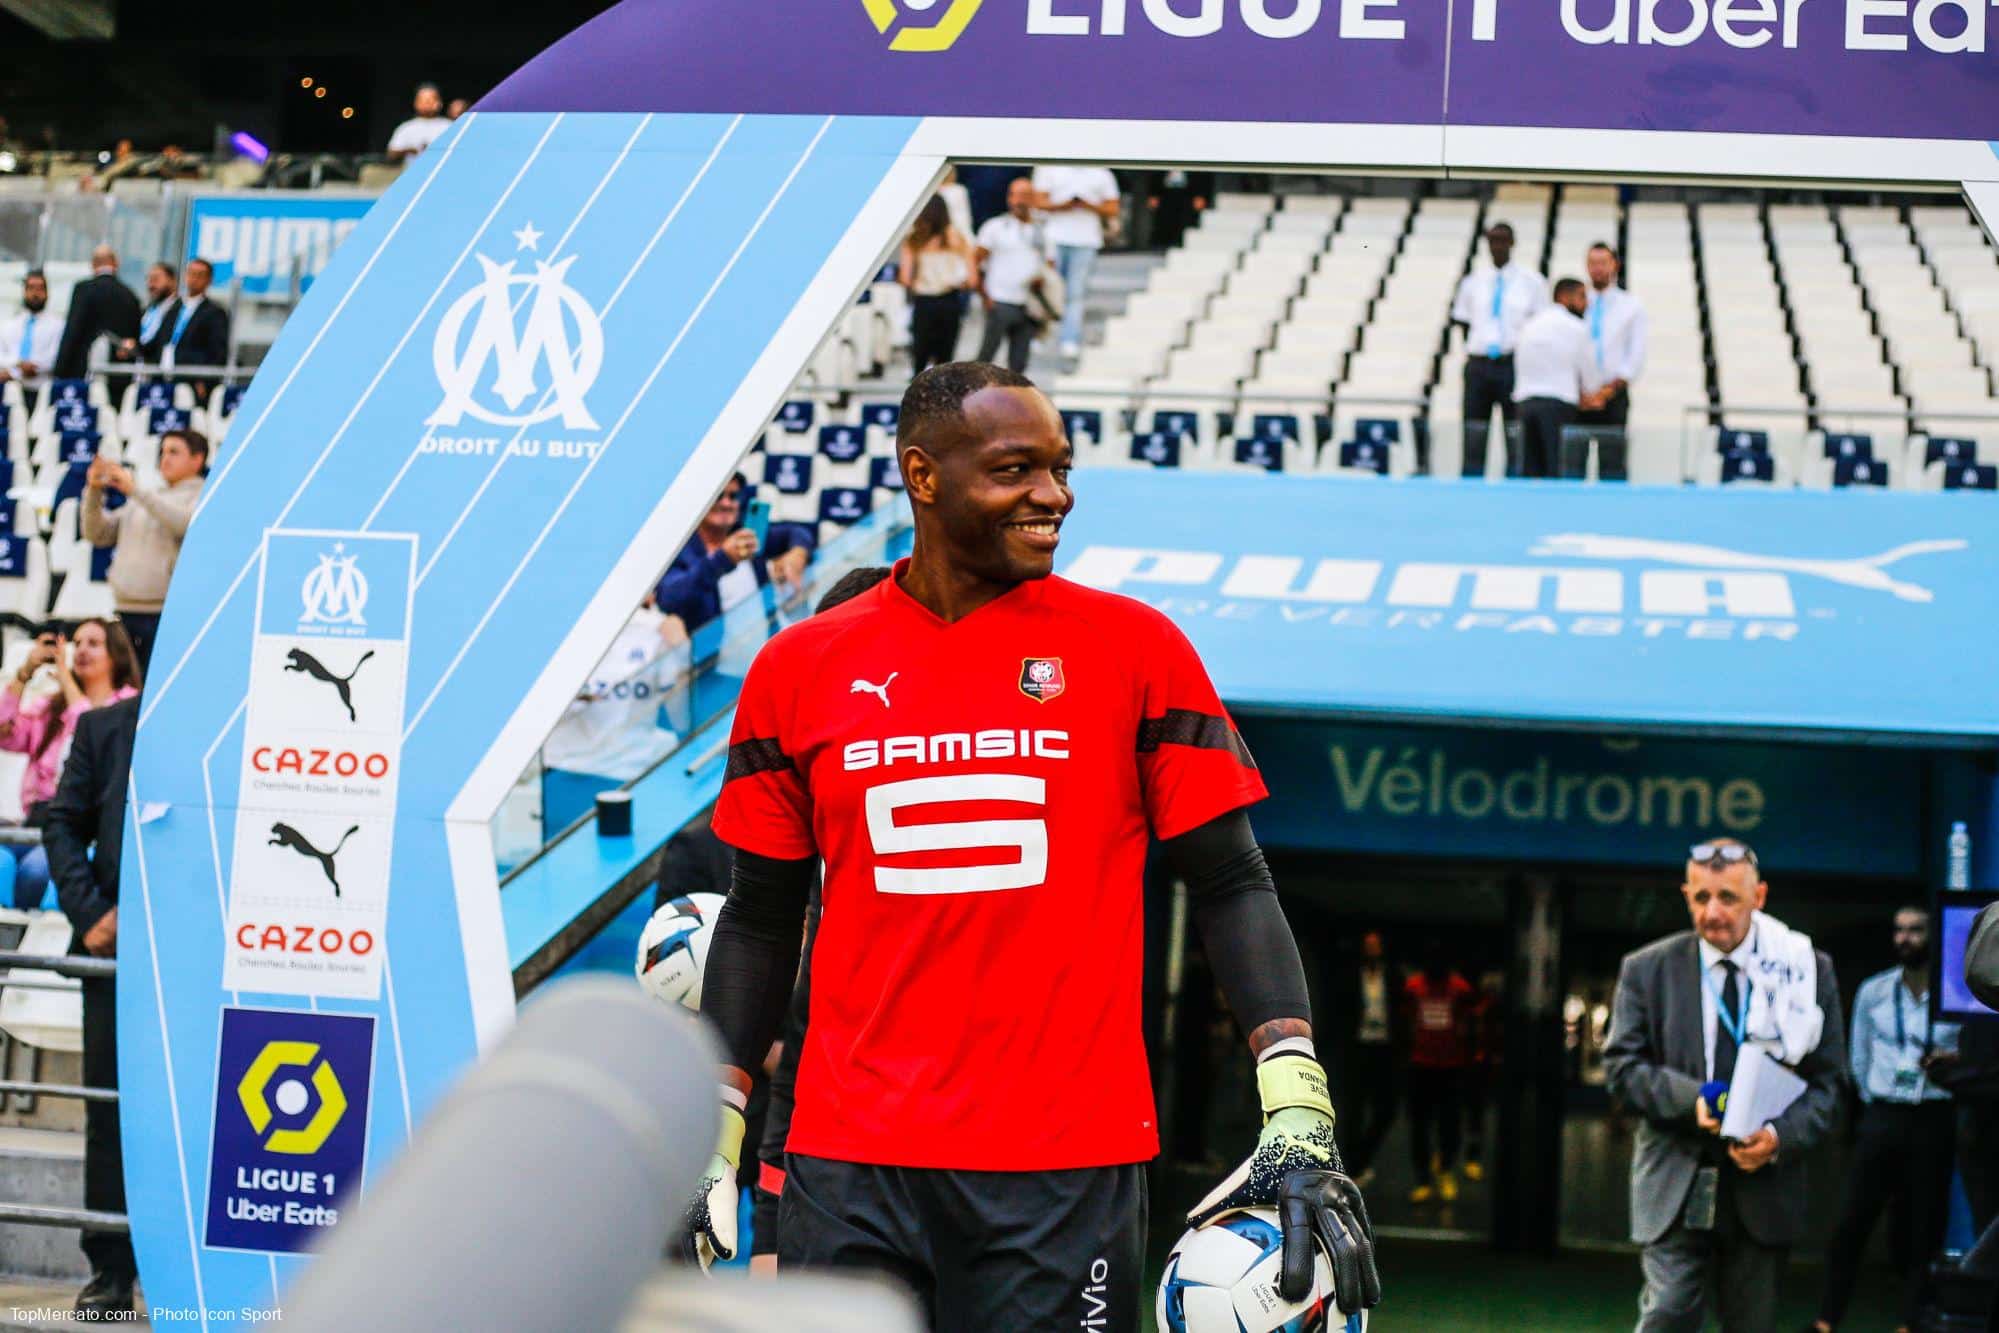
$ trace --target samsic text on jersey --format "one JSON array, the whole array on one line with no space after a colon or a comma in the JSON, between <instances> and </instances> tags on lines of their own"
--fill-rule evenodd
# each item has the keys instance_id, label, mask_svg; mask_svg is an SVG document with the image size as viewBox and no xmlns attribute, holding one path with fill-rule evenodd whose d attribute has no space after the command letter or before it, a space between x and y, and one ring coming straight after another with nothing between
<instances>
[{"instance_id":1,"label":"samsic text on jersey","mask_svg":"<svg viewBox=\"0 0 1999 1333\"><path fill-rule=\"evenodd\" d=\"M1159 1144L1141 1031L1142 871L1150 836L1173 837L1265 796L1264 783L1190 644L1168 618L1135 601L1052 577L1023 584L955 624L941 621L902 590L897 577L772 639L751 666L739 704L715 830L730 845L774 858L824 857L827 871L812 974L811 1013L788 1148L795 1153L874 1164L965 1169L1042 1170L1131 1163L1155 1156Z\"/></svg>"}]
</instances>

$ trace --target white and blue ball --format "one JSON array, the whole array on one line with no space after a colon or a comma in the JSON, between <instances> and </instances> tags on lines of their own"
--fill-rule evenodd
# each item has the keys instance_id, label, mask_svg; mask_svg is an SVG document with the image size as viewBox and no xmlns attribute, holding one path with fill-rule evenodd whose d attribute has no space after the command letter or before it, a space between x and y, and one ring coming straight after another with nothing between
<instances>
[{"instance_id":1,"label":"white and blue ball","mask_svg":"<svg viewBox=\"0 0 1999 1333\"><path fill-rule=\"evenodd\" d=\"M699 1010L705 963L724 898L721 894L703 892L679 896L662 905L649 920L639 939L635 969L639 982L651 995L664 1002Z\"/></svg>"},{"instance_id":2,"label":"white and blue ball","mask_svg":"<svg viewBox=\"0 0 1999 1333\"><path fill-rule=\"evenodd\" d=\"M1282 1232L1275 1209L1259 1208L1228 1213L1205 1226L1185 1232L1167 1259L1157 1299L1157 1325L1162 1333L1319 1333L1322 1329L1344 1333L1364 1333L1367 1323L1364 1311L1348 1315L1336 1308L1330 1265L1323 1252L1318 1255L1313 1289L1302 1302L1285 1302L1276 1290L1282 1263Z\"/></svg>"}]
</instances>

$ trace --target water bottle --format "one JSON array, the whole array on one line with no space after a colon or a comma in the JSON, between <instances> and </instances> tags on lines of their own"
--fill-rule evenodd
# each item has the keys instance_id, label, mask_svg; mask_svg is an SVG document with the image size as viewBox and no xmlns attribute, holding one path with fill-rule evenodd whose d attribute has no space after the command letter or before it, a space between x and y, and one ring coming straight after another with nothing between
<instances>
[{"instance_id":1,"label":"water bottle","mask_svg":"<svg viewBox=\"0 0 1999 1333\"><path fill-rule=\"evenodd\" d=\"M1952 825L1949 837L1946 887L1951 890L1967 890L1971 888L1971 840L1966 822L1957 820Z\"/></svg>"}]
</instances>

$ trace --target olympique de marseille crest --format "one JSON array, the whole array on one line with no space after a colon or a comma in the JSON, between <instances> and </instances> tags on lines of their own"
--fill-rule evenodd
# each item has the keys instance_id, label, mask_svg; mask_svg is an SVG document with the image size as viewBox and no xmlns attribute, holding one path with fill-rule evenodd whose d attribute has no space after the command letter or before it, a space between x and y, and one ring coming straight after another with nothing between
<instances>
[{"instance_id":1,"label":"olympique de marseille crest","mask_svg":"<svg viewBox=\"0 0 1999 1333\"><path fill-rule=\"evenodd\" d=\"M603 365L604 341L598 314L565 280L576 255L551 261L534 258L532 272L515 271L519 258L500 263L478 254L484 277L450 306L440 322L433 344L433 363L443 396L427 425L455 427L467 416L498 425L528 426L559 416L565 428L595 430L598 426L584 401Z\"/></svg>"}]
</instances>

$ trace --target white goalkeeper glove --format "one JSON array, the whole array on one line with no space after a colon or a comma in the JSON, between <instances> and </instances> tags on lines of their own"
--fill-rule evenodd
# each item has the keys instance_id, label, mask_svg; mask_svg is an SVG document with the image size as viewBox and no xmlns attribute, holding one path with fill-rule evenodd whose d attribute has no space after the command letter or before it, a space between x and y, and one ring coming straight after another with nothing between
<instances>
[{"instance_id":1,"label":"white goalkeeper glove","mask_svg":"<svg viewBox=\"0 0 1999 1333\"><path fill-rule=\"evenodd\" d=\"M687 1211L685 1249L705 1272L716 1262L733 1259L737 1253L739 1193L736 1179L746 1125L742 1112L725 1102L721 1108L721 1126L716 1152L701 1179Z\"/></svg>"},{"instance_id":2,"label":"white goalkeeper glove","mask_svg":"<svg viewBox=\"0 0 1999 1333\"><path fill-rule=\"evenodd\" d=\"M1285 1053L1260 1062L1256 1074L1265 1123L1253 1153L1188 1214L1189 1224L1199 1227L1231 1211L1254 1207L1277 1208L1285 1231L1279 1295L1292 1302L1306 1298L1314 1281L1314 1248L1324 1249L1333 1271L1339 1308L1350 1313L1378 1305L1382 1294L1373 1254L1372 1231L1359 1190L1345 1174L1333 1133L1335 1118L1324 1071L1317 1061L1304 1054Z\"/></svg>"}]
</instances>

